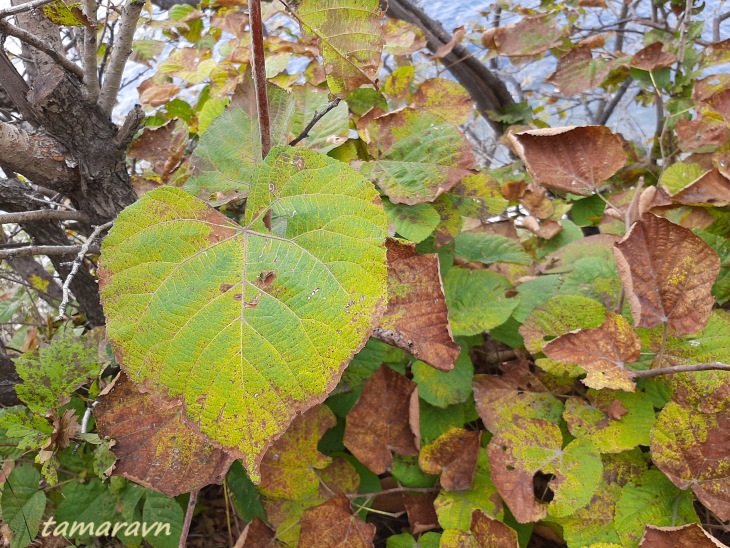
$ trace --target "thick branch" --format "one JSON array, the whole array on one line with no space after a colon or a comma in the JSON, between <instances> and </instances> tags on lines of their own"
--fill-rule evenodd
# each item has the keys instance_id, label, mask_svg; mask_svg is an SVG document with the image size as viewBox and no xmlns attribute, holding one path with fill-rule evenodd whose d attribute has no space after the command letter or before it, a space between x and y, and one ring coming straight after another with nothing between
<instances>
[{"instance_id":1,"label":"thick branch","mask_svg":"<svg viewBox=\"0 0 730 548\"><path fill-rule=\"evenodd\" d=\"M83 4L84 8L84 13L91 25L83 28L83 37L82 60L87 99L93 102L97 102L100 92L97 62L97 30L98 26L97 15L97 7L96 0L84 0Z\"/></svg>"},{"instance_id":2,"label":"thick branch","mask_svg":"<svg viewBox=\"0 0 730 548\"><path fill-rule=\"evenodd\" d=\"M629 75L617 90L608 104L598 113L597 120L597 124L601 125L605 125L615 110L621 100L632 84L633 80Z\"/></svg>"},{"instance_id":3,"label":"thick branch","mask_svg":"<svg viewBox=\"0 0 730 548\"><path fill-rule=\"evenodd\" d=\"M20 13L15 16L17 27L25 31L31 35L46 48L65 58L66 53L61 40L59 26L51 21L39 10L32 10ZM35 81L36 77L59 65L53 58L42 51L30 46L21 40L22 47L23 61L26 71L26 76L31 83ZM11 0L11 4L15 6L27 4L27 0Z\"/></svg>"},{"instance_id":4,"label":"thick branch","mask_svg":"<svg viewBox=\"0 0 730 548\"><path fill-rule=\"evenodd\" d=\"M18 72L15 67L2 49L0 47L0 85L3 89L14 106L33 127L38 126L32 107L28 101L26 96L29 90L29 86Z\"/></svg>"},{"instance_id":5,"label":"thick branch","mask_svg":"<svg viewBox=\"0 0 730 548\"><path fill-rule=\"evenodd\" d=\"M718 362L713 363L707 363L688 365L680 365L641 371L634 371L631 373L633 378L648 378L665 375L671 375L679 373L695 372L702 371L715 370L730 371L730 365Z\"/></svg>"},{"instance_id":6,"label":"thick branch","mask_svg":"<svg viewBox=\"0 0 730 548\"><path fill-rule=\"evenodd\" d=\"M10 223L21 223L37 221L45 221L52 220L65 221L72 220L85 222L89 221L88 217L83 213L76 211L65 211L45 209L36 210L14 213L0 213L0 225Z\"/></svg>"},{"instance_id":7,"label":"thick branch","mask_svg":"<svg viewBox=\"0 0 730 548\"><path fill-rule=\"evenodd\" d=\"M70 256L77 255L84 247L80 245L62 245L58 246L46 245L33 245L23 247L8 249L0 249L0 259L6 259L11 261L16 257L26 257L30 256L43 255L51 257L56 256ZM90 248L89 252L99 254L99 246L95 248Z\"/></svg>"},{"instance_id":8,"label":"thick branch","mask_svg":"<svg viewBox=\"0 0 730 548\"><path fill-rule=\"evenodd\" d=\"M264 159L271 148L271 135L270 120L265 63L265 56L263 38L263 26L261 10L261 0L249 0L249 8L251 19L251 34L253 57L253 75L260 132L262 155Z\"/></svg>"},{"instance_id":9,"label":"thick branch","mask_svg":"<svg viewBox=\"0 0 730 548\"><path fill-rule=\"evenodd\" d=\"M72 62L62 54L50 47L34 35L18 27L12 25L1 19L0 20L0 32L13 36L22 42L32 47L48 56L57 64L69 72L80 78L83 78L83 70L78 66Z\"/></svg>"},{"instance_id":10,"label":"thick branch","mask_svg":"<svg viewBox=\"0 0 730 548\"><path fill-rule=\"evenodd\" d=\"M8 8L0 10L0 18L8 17L11 16L38 8L51 2L55 0L33 0L33 1L18 5Z\"/></svg>"},{"instance_id":11,"label":"thick branch","mask_svg":"<svg viewBox=\"0 0 730 548\"><path fill-rule=\"evenodd\" d=\"M120 27L115 38L109 63L100 93L98 102L102 109L107 115L111 115L121 84L122 77L126 63L132 51L132 44L135 30L141 11L144 6L144 0L133 0L123 8L120 20Z\"/></svg>"},{"instance_id":12,"label":"thick branch","mask_svg":"<svg viewBox=\"0 0 730 548\"><path fill-rule=\"evenodd\" d=\"M69 190L79 179L79 172L77 167L59 159L64 157L67 153L59 143L49 136L41 131L29 132L24 131L18 126L0 122L0 163L13 171L23 175L35 183L62 192Z\"/></svg>"},{"instance_id":13,"label":"thick branch","mask_svg":"<svg viewBox=\"0 0 730 548\"><path fill-rule=\"evenodd\" d=\"M17 374L14 362L6 355L0 354L0 408L18 405L20 402L14 387L22 381Z\"/></svg>"}]
</instances>

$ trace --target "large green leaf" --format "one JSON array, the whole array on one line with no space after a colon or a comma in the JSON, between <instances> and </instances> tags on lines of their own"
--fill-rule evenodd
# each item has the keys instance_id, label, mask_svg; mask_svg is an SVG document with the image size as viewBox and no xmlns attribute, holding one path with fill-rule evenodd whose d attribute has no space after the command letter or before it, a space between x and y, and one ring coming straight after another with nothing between
<instances>
[{"instance_id":1,"label":"large green leaf","mask_svg":"<svg viewBox=\"0 0 730 548\"><path fill-rule=\"evenodd\" d=\"M0 513L3 519L3 523L7 525L12 533L13 537L9 544L10 548L19 548L30 545L39 530L46 504L46 497L43 491L39 490L40 474L32 465L26 463L14 469L0 486Z\"/></svg>"},{"instance_id":2,"label":"large green leaf","mask_svg":"<svg viewBox=\"0 0 730 548\"><path fill-rule=\"evenodd\" d=\"M476 261L488 264L500 262L512 263L528 265L532 263L532 259L519 242L510 238L497 234L473 232L464 232L455 237L456 255L465 259L470 262Z\"/></svg>"},{"instance_id":3,"label":"large green leaf","mask_svg":"<svg viewBox=\"0 0 730 548\"><path fill-rule=\"evenodd\" d=\"M303 0L297 11L298 18L306 32L320 39L320 48L329 88L332 94L339 97L345 97L348 93L364 84L374 84L377 80L383 41L380 31L380 13L378 0Z\"/></svg>"},{"instance_id":4,"label":"large green leaf","mask_svg":"<svg viewBox=\"0 0 730 548\"><path fill-rule=\"evenodd\" d=\"M103 246L100 276L108 332L124 369L135 382L184 399L188 420L212 440L241 458L252 480L258 481L258 463L271 443L282 434L295 415L322 401L334 387L347 363L364 342L383 311L387 286L384 242L387 222L375 189L348 166L312 151L282 147L273 150L255 174L242 227L182 190L164 187L151 192L121 213Z\"/></svg>"}]
</instances>

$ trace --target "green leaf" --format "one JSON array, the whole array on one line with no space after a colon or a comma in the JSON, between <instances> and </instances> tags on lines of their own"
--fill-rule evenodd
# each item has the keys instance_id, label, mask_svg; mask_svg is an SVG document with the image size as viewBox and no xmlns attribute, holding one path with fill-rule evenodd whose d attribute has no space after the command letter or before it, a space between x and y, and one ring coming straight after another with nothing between
<instances>
[{"instance_id":1,"label":"green leaf","mask_svg":"<svg viewBox=\"0 0 730 548\"><path fill-rule=\"evenodd\" d=\"M487 270L471 270L463 268L451 268L444 277L444 290L449 312L449 319L454 335L475 335L504 323L509 317L519 302L517 298L506 299L505 293L511 286L510 282L503 276Z\"/></svg>"},{"instance_id":2,"label":"green leaf","mask_svg":"<svg viewBox=\"0 0 730 548\"><path fill-rule=\"evenodd\" d=\"M207 131L213 121L219 117L224 111L229 102L229 98L223 98L211 97L204 103L198 115L198 135L201 136Z\"/></svg>"},{"instance_id":3,"label":"green leaf","mask_svg":"<svg viewBox=\"0 0 730 548\"><path fill-rule=\"evenodd\" d=\"M48 346L40 348L38 351L25 353L16 362L16 370L25 383L15 386L19 397L26 403L31 410L41 415L45 415L52 411L56 410L69 401L69 395L89 380L97 376L101 368L95 347L85 344L84 340L74 336L71 328L63 331Z\"/></svg>"},{"instance_id":4,"label":"green leaf","mask_svg":"<svg viewBox=\"0 0 730 548\"><path fill-rule=\"evenodd\" d=\"M303 145L312 150L325 153L339 146L347 140L349 135L349 123L348 106L345 101L341 101L338 105L321 118L317 122L309 131L308 136L302 141ZM303 131L304 127L312 121L317 113L323 112L328 105L329 99L326 91L312 86L297 86L294 90L294 99L298 106L293 115L291 131L294 135L298 135Z\"/></svg>"},{"instance_id":5,"label":"green leaf","mask_svg":"<svg viewBox=\"0 0 730 548\"><path fill-rule=\"evenodd\" d=\"M192 157L193 164L196 168L194 176L188 179L183 187L187 191L204 199L215 193L221 193L223 198L230 198L237 194L241 197L247 196L251 185L255 177L256 168L262 161L259 124L255 114L238 106L231 105L219 116L212 120L203 133ZM272 146L287 143L291 121L294 110L294 101L287 92L273 85L267 86L272 122Z\"/></svg>"},{"instance_id":6,"label":"green leaf","mask_svg":"<svg viewBox=\"0 0 730 548\"><path fill-rule=\"evenodd\" d=\"M598 194L573 202L570 212L571 218L575 224L580 227L593 226L598 225L603 216L606 205L603 199Z\"/></svg>"},{"instance_id":7,"label":"green leaf","mask_svg":"<svg viewBox=\"0 0 730 548\"><path fill-rule=\"evenodd\" d=\"M320 47L328 85L332 94L339 97L345 97L348 93L364 84L376 84L383 42L380 30L380 13L378 0L303 0L297 11L297 17L306 33L320 38Z\"/></svg>"},{"instance_id":8,"label":"green leaf","mask_svg":"<svg viewBox=\"0 0 730 548\"><path fill-rule=\"evenodd\" d=\"M393 535L387 538L386 543L386 548L439 548L442 535L440 533L428 532L419 536L418 541L410 533L402 533L397 535Z\"/></svg>"},{"instance_id":9,"label":"green leaf","mask_svg":"<svg viewBox=\"0 0 730 548\"><path fill-rule=\"evenodd\" d=\"M677 162L668 167L662 174L659 180L659 184L667 190L670 195L675 195L688 185L704 174L707 170L698 164L694 163L687 164L682 162Z\"/></svg>"},{"instance_id":10,"label":"green leaf","mask_svg":"<svg viewBox=\"0 0 730 548\"><path fill-rule=\"evenodd\" d=\"M39 490L40 474L32 464L23 464L13 469L0 490L0 511L3 523L9 527L13 537L10 543L10 548L23 548L30 545L38 533L46 504L46 497L43 491Z\"/></svg>"},{"instance_id":11,"label":"green leaf","mask_svg":"<svg viewBox=\"0 0 730 548\"><path fill-rule=\"evenodd\" d=\"M249 522L256 516L265 521L266 517L264 509L261 503L258 491L246 474L240 462L241 461L234 461L227 475L226 480L228 488L232 495L235 506L241 518Z\"/></svg>"},{"instance_id":12,"label":"green leaf","mask_svg":"<svg viewBox=\"0 0 730 548\"><path fill-rule=\"evenodd\" d=\"M470 489L461 491L441 491L434 503L439 522L443 529L459 529L465 531L470 531L472 514L476 509L481 510L493 517L501 518L503 514L502 504L497 495L497 490L490 477L490 464L486 450L480 448L475 476Z\"/></svg>"},{"instance_id":13,"label":"green leaf","mask_svg":"<svg viewBox=\"0 0 730 548\"><path fill-rule=\"evenodd\" d=\"M467 423L480 417L476 412L474 404L471 400L464 403L450 406L445 409L432 406L420 399L420 422L421 444L423 446L432 442L453 427L462 427Z\"/></svg>"},{"instance_id":14,"label":"green leaf","mask_svg":"<svg viewBox=\"0 0 730 548\"><path fill-rule=\"evenodd\" d=\"M642 445L647 446L649 442L649 433L655 418L653 406L650 399L642 392L630 393L619 390L598 390L590 389L587 394L588 402L581 398L571 397L566 402L564 416L571 434L580 439L587 439L603 453L618 453Z\"/></svg>"},{"instance_id":15,"label":"green leaf","mask_svg":"<svg viewBox=\"0 0 730 548\"><path fill-rule=\"evenodd\" d=\"M561 283L561 277L557 275L543 275L520 284L516 287L519 297L519 305L514 309L513 317L521 324L525 322L527 318L533 310L547 301L556 294Z\"/></svg>"},{"instance_id":16,"label":"green leaf","mask_svg":"<svg viewBox=\"0 0 730 548\"><path fill-rule=\"evenodd\" d=\"M474 372L474 367L467 352L462 352L457 359L453 370L446 372L442 372L423 362L417 360L412 366L413 379L418 385L419 397L430 404L442 408L466 401L472 393L472 380Z\"/></svg>"},{"instance_id":17,"label":"green leaf","mask_svg":"<svg viewBox=\"0 0 730 548\"><path fill-rule=\"evenodd\" d=\"M176 548L179 544L184 516L183 511L178 502L174 499L148 489L142 513L143 523L149 527L156 523L156 527L144 535L144 540L154 548Z\"/></svg>"},{"instance_id":18,"label":"green leaf","mask_svg":"<svg viewBox=\"0 0 730 548\"><path fill-rule=\"evenodd\" d=\"M106 479L105 472L116 462L117 458L108 446L110 442L106 441L99 444L94 451L94 458L93 469L95 474L102 480Z\"/></svg>"},{"instance_id":19,"label":"green leaf","mask_svg":"<svg viewBox=\"0 0 730 548\"><path fill-rule=\"evenodd\" d=\"M502 195L500 182L486 172L482 172L466 176L452 189L450 193L457 208L463 216L478 219L485 221L489 218L504 213L509 203Z\"/></svg>"},{"instance_id":20,"label":"green leaf","mask_svg":"<svg viewBox=\"0 0 730 548\"><path fill-rule=\"evenodd\" d=\"M699 519L693 507L693 499L691 491L681 491L674 486L661 471L653 469L646 472L634 482L630 482L623 487L621 495L616 505L615 522L616 530L621 540L622 546L629 548L634 548L638 546L644 532L645 525L649 524L661 527L670 526L674 527L690 523L698 523Z\"/></svg>"},{"instance_id":21,"label":"green leaf","mask_svg":"<svg viewBox=\"0 0 730 548\"><path fill-rule=\"evenodd\" d=\"M517 241L501 235L475 232L463 232L455 238L455 251L456 255L470 262L478 261L486 264L502 262L528 265L532 263L532 258Z\"/></svg>"},{"instance_id":22,"label":"green leaf","mask_svg":"<svg viewBox=\"0 0 730 548\"><path fill-rule=\"evenodd\" d=\"M723 305L730 300L730 239L701 230L696 232L706 243L712 247L721 259L721 263L720 272L712 288L712 295L716 298L718 305Z\"/></svg>"},{"instance_id":23,"label":"green leaf","mask_svg":"<svg viewBox=\"0 0 730 548\"><path fill-rule=\"evenodd\" d=\"M413 242L419 243L429 237L438 225L441 219L439 214L434 207L430 204L425 203L412 205L398 204L393 204L385 197L383 204L388 218L389 224L393 226L395 233Z\"/></svg>"},{"instance_id":24,"label":"green leaf","mask_svg":"<svg viewBox=\"0 0 730 548\"><path fill-rule=\"evenodd\" d=\"M81 3L67 3L62 0L57 0L41 7L42 13L55 24L61 26L78 26L95 27L83 13Z\"/></svg>"},{"instance_id":25,"label":"green leaf","mask_svg":"<svg viewBox=\"0 0 730 548\"><path fill-rule=\"evenodd\" d=\"M437 475L425 473L419 466L418 460L418 456L404 456L395 454L393 457L393 465L391 473L398 484L408 487L420 488L433 486L440 477Z\"/></svg>"},{"instance_id":26,"label":"green leaf","mask_svg":"<svg viewBox=\"0 0 730 548\"><path fill-rule=\"evenodd\" d=\"M258 482L258 464L264 452L297 415L323 399L332 390L353 354L364 344L373 324L383 312L387 283L385 255L386 218L373 187L346 165L307 149L275 148L258 170L248 201L243 227L181 190L167 187L151 191L120 214L104 242L100 275L109 338L114 342L123 368L134 382L184 398L187 417L206 437L239 454L250 477Z\"/></svg>"},{"instance_id":27,"label":"green leaf","mask_svg":"<svg viewBox=\"0 0 730 548\"><path fill-rule=\"evenodd\" d=\"M115 497L111 494L107 485L103 483L97 478L92 478L89 482L84 484L77 480L73 480L64 487L62 491L63 497L54 515L56 522L61 525L66 521L69 525L69 530L62 535L79 540L89 540L94 532L87 529L72 531L73 523L93 524L93 531L107 521L114 521L117 517Z\"/></svg>"}]
</instances>

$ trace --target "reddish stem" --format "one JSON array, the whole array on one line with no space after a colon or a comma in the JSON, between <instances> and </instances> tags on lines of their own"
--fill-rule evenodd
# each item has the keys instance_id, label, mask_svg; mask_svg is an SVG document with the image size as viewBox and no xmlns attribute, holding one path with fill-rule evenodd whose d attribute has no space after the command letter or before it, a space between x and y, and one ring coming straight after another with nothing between
<instances>
[{"instance_id":1,"label":"reddish stem","mask_svg":"<svg viewBox=\"0 0 730 548\"><path fill-rule=\"evenodd\" d=\"M269 106L266 85L267 85L263 36L263 27L261 7L261 0L250 0L249 4L253 59L253 76L259 121L262 157L266 157L271 148L271 138Z\"/></svg>"},{"instance_id":2,"label":"reddish stem","mask_svg":"<svg viewBox=\"0 0 730 548\"><path fill-rule=\"evenodd\" d=\"M190 496L187 508L184 519L183 526L179 543L179 548L185 548L187 539L189 532L194 512L196 505L199 490L195 490L190 492Z\"/></svg>"}]
</instances>

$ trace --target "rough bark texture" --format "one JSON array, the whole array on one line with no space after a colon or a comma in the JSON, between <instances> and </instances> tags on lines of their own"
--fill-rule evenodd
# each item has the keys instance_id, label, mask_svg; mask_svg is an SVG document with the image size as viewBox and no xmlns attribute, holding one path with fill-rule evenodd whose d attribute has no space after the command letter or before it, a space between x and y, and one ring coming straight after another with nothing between
<instances>
[{"instance_id":1,"label":"rough bark texture","mask_svg":"<svg viewBox=\"0 0 730 548\"><path fill-rule=\"evenodd\" d=\"M14 362L6 355L0 354L0 407L8 407L16 405L20 403L15 390L15 385L20 383L21 379L16 372Z\"/></svg>"}]
</instances>

